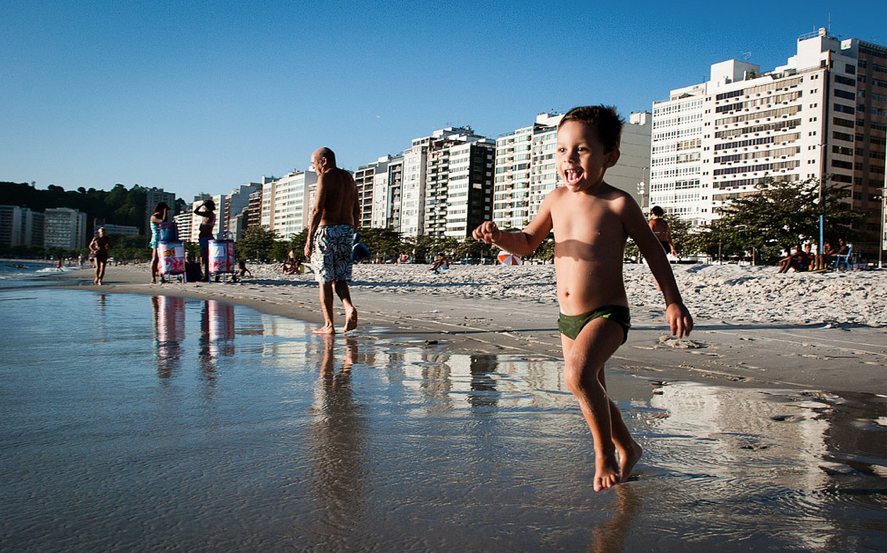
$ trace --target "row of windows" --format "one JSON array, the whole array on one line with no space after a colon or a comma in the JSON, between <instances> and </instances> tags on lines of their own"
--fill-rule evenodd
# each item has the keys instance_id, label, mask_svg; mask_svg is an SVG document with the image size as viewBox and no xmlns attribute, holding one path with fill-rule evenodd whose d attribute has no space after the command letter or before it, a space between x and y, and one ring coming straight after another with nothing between
<instances>
[{"instance_id":1,"label":"row of windows","mask_svg":"<svg viewBox=\"0 0 887 553\"><path fill-rule=\"evenodd\" d=\"M773 167L773 163L763 164L747 166L730 167L714 170L713 175L717 176L742 173L765 171L770 171Z\"/></svg>"},{"instance_id":2,"label":"row of windows","mask_svg":"<svg viewBox=\"0 0 887 553\"><path fill-rule=\"evenodd\" d=\"M685 115L664 119L654 120L653 129L657 128L677 126L684 125L700 121L704 118L702 113L696 113L694 114Z\"/></svg>"},{"instance_id":3,"label":"row of windows","mask_svg":"<svg viewBox=\"0 0 887 553\"><path fill-rule=\"evenodd\" d=\"M719 101L735 97L741 96L744 94L744 90L740 89L740 90L733 91L725 93L720 94L716 96L716 101Z\"/></svg>"},{"instance_id":4,"label":"row of windows","mask_svg":"<svg viewBox=\"0 0 887 553\"><path fill-rule=\"evenodd\" d=\"M784 88L787 90L796 87L803 82L803 77L794 77L796 78L787 79L753 87L746 90L746 95L752 96L751 95Z\"/></svg>"},{"instance_id":5,"label":"row of windows","mask_svg":"<svg viewBox=\"0 0 887 553\"><path fill-rule=\"evenodd\" d=\"M694 99L694 100L670 104L659 108L654 108L654 116L658 117L680 112L701 109L703 105L703 99Z\"/></svg>"},{"instance_id":6,"label":"row of windows","mask_svg":"<svg viewBox=\"0 0 887 553\"><path fill-rule=\"evenodd\" d=\"M690 179L688 180L682 180L658 184L653 184L651 187L651 192L657 192L679 190L694 189L700 187L700 179Z\"/></svg>"},{"instance_id":7,"label":"row of windows","mask_svg":"<svg viewBox=\"0 0 887 553\"><path fill-rule=\"evenodd\" d=\"M800 151L800 147L789 147L782 148L743 153L717 157L714 158L714 163L726 163L751 159L770 158L776 158L786 156L797 155Z\"/></svg>"},{"instance_id":8,"label":"row of windows","mask_svg":"<svg viewBox=\"0 0 887 553\"><path fill-rule=\"evenodd\" d=\"M702 127L694 127L692 128L680 129L658 133L654 133L652 137L653 141L659 141L689 137L694 137L702 134Z\"/></svg>"},{"instance_id":9,"label":"row of windows","mask_svg":"<svg viewBox=\"0 0 887 553\"><path fill-rule=\"evenodd\" d=\"M873 49L865 46L859 45L859 53L862 54L883 59L887 59L887 55L884 51L880 50ZM860 64L862 64L864 60L860 60Z\"/></svg>"},{"instance_id":10,"label":"row of windows","mask_svg":"<svg viewBox=\"0 0 887 553\"><path fill-rule=\"evenodd\" d=\"M757 120L793 115L797 114L801 110L801 106L797 105L783 108L772 109L759 112L744 114L715 120L715 125L718 126Z\"/></svg>"},{"instance_id":11,"label":"row of windows","mask_svg":"<svg viewBox=\"0 0 887 553\"><path fill-rule=\"evenodd\" d=\"M784 162L771 163L747 166L730 167L716 170L713 173L714 176L728 175L733 174L766 171L777 171L797 168L801 165L799 161L786 161Z\"/></svg>"},{"instance_id":12,"label":"row of windows","mask_svg":"<svg viewBox=\"0 0 887 553\"><path fill-rule=\"evenodd\" d=\"M881 108L876 106L872 106L872 107L868 112L876 116L885 116L887 113L884 108ZM857 105L857 111L864 114L867 110L864 104Z\"/></svg>"},{"instance_id":13,"label":"row of windows","mask_svg":"<svg viewBox=\"0 0 887 553\"><path fill-rule=\"evenodd\" d=\"M744 134L765 132L768 131L778 131L788 129L792 129L800 125L801 119L794 119L792 120L771 122L744 128L738 128L715 132L715 138L721 139L724 138L730 138Z\"/></svg>"},{"instance_id":14,"label":"row of windows","mask_svg":"<svg viewBox=\"0 0 887 553\"><path fill-rule=\"evenodd\" d=\"M686 167L670 169L665 169L658 171L651 171L651 179L664 179L688 176L696 175L701 173L699 166L689 166L691 167Z\"/></svg>"},{"instance_id":15,"label":"row of windows","mask_svg":"<svg viewBox=\"0 0 887 553\"><path fill-rule=\"evenodd\" d=\"M756 185L761 182L768 177L758 177L754 178L738 179L728 181L724 181L713 183L714 188L722 189Z\"/></svg>"},{"instance_id":16,"label":"row of windows","mask_svg":"<svg viewBox=\"0 0 887 553\"><path fill-rule=\"evenodd\" d=\"M724 149L731 149L743 147L761 145L773 143L775 141L775 137L770 136L770 137L757 138L731 142L715 145L714 150L717 151ZM798 132L793 135L798 137Z\"/></svg>"},{"instance_id":17,"label":"row of windows","mask_svg":"<svg viewBox=\"0 0 887 553\"><path fill-rule=\"evenodd\" d=\"M795 91L764 98L757 98L722 106L716 107L716 113L724 113L732 111L737 111L741 109L748 109L756 107L760 105L771 105L794 101L802 96L802 91Z\"/></svg>"}]
</instances>

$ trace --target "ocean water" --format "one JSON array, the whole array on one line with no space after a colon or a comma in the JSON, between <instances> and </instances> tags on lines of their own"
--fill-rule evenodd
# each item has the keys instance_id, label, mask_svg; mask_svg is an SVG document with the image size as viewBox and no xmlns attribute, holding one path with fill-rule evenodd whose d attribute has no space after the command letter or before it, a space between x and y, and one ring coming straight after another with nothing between
<instances>
[{"instance_id":1,"label":"ocean water","mask_svg":"<svg viewBox=\"0 0 887 553\"><path fill-rule=\"evenodd\" d=\"M13 287L48 285L54 283L52 276L75 270L77 266L64 266L60 272L54 263L43 262L0 260L0 290Z\"/></svg>"},{"instance_id":2,"label":"ocean water","mask_svg":"<svg viewBox=\"0 0 887 553\"><path fill-rule=\"evenodd\" d=\"M213 301L21 287L0 292L0 399L4 419L0 429L0 551L479 551L884 551L887 543L887 397L815 391L725 388L689 382L659 382L610 372L607 385L646 454L631 481L602 494L591 491L594 462L589 431L561 379L559 361L541 357L456 355L417 340L392 341L376 327L329 339L310 335L312 325Z\"/></svg>"}]
</instances>

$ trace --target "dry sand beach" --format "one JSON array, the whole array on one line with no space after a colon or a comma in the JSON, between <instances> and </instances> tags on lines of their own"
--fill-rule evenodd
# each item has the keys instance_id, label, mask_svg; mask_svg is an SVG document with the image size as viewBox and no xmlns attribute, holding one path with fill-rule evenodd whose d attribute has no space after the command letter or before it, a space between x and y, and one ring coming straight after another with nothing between
<instances>
[{"instance_id":1,"label":"dry sand beach","mask_svg":"<svg viewBox=\"0 0 887 553\"><path fill-rule=\"evenodd\" d=\"M663 319L664 304L645 265L626 265L624 275L632 311L632 329L627 342L611 360L610 369L666 380L694 380L741 386L793 386L823 390L887 394L887 271L776 274L775 267L700 265L673 265L683 297L697 323L690 339L669 339ZM424 265L356 265L352 293L360 314L359 333L372 332L413 345L419 344L456 353L497 353L560 356L553 265L497 266L454 266L442 274L431 274ZM252 276L235 283L170 283L152 286L147 265L109 267L103 292L180 296L219 300L251 307L260 311L320 323L316 284L312 274L285 276L274 265L251 265ZM66 288L94 289L90 270L53 276ZM337 325L344 319L337 305Z\"/></svg>"}]
</instances>

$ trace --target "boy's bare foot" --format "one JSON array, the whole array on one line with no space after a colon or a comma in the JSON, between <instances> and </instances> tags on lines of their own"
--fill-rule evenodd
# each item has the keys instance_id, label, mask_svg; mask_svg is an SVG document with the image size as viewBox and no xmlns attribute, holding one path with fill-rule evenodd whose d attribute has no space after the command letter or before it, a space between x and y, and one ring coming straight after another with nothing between
<instances>
[{"instance_id":1,"label":"boy's bare foot","mask_svg":"<svg viewBox=\"0 0 887 553\"><path fill-rule=\"evenodd\" d=\"M593 488L595 492L608 489L621 482L619 467L614 454L608 455L602 455L595 452L595 461L596 467Z\"/></svg>"},{"instance_id":2,"label":"boy's bare foot","mask_svg":"<svg viewBox=\"0 0 887 553\"><path fill-rule=\"evenodd\" d=\"M349 313L346 314L346 321L343 327L343 332L347 332L353 330L357 327L357 313L356 309L352 309Z\"/></svg>"},{"instance_id":3,"label":"boy's bare foot","mask_svg":"<svg viewBox=\"0 0 887 553\"><path fill-rule=\"evenodd\" d=\"M634 467L643 454L643 449L636 441L632 440L631 450L625 451L620 450L620 456L621 482L627 482Z\"/></svg>"},{"instance_id":4,"label":"boy's bare foot","mask_svg":"<svg viewBox=\"0 0 887 553\"><path fill-rule=\"evenodd\" d=\"M330 336L335 334L335 328L331 325L326 325L322 327L311 331L315 334L320 335L328 335Z\"/></svg>"}]
</instances>

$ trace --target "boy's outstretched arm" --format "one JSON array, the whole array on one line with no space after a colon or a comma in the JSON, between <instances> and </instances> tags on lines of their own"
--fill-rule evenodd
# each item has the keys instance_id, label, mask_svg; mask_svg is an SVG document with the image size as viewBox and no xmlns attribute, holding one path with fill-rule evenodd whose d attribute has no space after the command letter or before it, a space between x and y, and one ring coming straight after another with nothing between
<instances>
[{"instance_id":1,"label":"boy's outstretched arm","mask_svg":"<svg viewBox=\"0 0 887 553\"><path fill-rule=\"evenodd\" d=\"M693 327L692 317L684 305L669 262L661 245L647 223L640 208L632 199L626 202L623 217L625 229L629 236L634 240L660 286L665 298L666 306L666 320L669 325L671 333L679 338L690 334Z\"/></svg>"},{"instance_id":2,"label":"boy's outstretched arm","mask_svg":"<svg viewBox=\"0 0 887 553\"><path fill-rule=\"evenodd\" d=\"M544 201L535 219L520 232L507 232L500 230L496 224L490 221L486 221L473 230L472 235L476 240L495 245L508 252L522 256L531 255L548 235L552 227L549 209Z\"/></svg>"}]
</instances>

